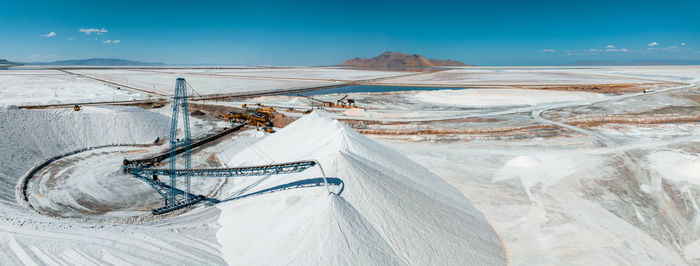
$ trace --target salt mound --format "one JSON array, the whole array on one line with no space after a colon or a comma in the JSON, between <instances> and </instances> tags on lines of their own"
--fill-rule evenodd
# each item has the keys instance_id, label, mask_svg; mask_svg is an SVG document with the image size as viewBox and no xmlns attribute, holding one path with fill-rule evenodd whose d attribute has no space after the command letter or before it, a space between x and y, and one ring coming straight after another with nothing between
<instances>
[{"instance_id":1,"label":"salt mound","mask_svg":"<svg viewBox=\"0 0 700 266\"><path fill-rule=\"evenodd\" d=\"M222 253L229 264L246 265L272 265L349 264L354 261L359 262L372 262L383 265L398 264L399 260L393 253L390 247L356 210L340 197L333 194L300 191L291 195L268 197L260 197L242 202L232 202L225 207L219 222L223 226L216 235L223 248Z\"/></svg>"},{"instance_id":2,"label":"salt mound","mask_svg":"<svg viewBox=\"0 0 700 266\"><path fill-rule=\"evenodd\" d=\"M537 160L529 156L525 156L521 155L509 160L506 164L507 166L524 168L528 168L539 167L541 163Z\"/></svg>"},{"instance_id":3,"label":"salt mound","mask_svg":"<svg viewBox=\"0 0 700 266\"><path fill-rule=\"evenodd\" d=\"M395 264L444 265L467 264L492 265L505 263L505 254L498 237L480 212L473 208L460 192L426 169L356 132L322 112L316 111L302 118L235 155L228 165L236 165L316 159L320 162L329 177L343 179L344 189L341 195L327 194L324 189L296 189L217 205L222 211L219 221L222 227L217 234L226 262L238 264L351 264L356 265ZM296 175L271 177L264 187L287 183L292 179L317 178L311 170Z\"/></svg>"},{"instance_id":4,"label":"salt mound","mask_svg":"<svg viewBox=\"0 0 700 266\"><path fill-rule=\"evenodd\" d=\"M294 97L294 98L284 103L286 104L293 105L297 105L306 106L310 105L309 100L305 99L303 99L300 97Z\"/></svg>"}]
</instances>

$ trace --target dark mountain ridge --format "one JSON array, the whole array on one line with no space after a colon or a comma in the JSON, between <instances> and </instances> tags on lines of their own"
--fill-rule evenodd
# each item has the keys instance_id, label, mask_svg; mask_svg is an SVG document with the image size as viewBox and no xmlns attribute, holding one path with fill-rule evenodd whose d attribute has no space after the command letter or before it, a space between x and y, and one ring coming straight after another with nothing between
<instances>
[{"instance_id":1,"label":"dark mountain ridge","mask_svg":"<svg viewBox=\"0 0 700 266\"><path fill-rule=\"evenodd\" d=\"M374 58L356 58L344 61L341 65L344 66L373 67L424 67L447 66L468 66L465 64L456 60L448 60L428 59L419 54L413 54L413 55L397 52L387 51Z\"/></svg>"},{"instance_id":2,"label":"dark mountain ridge","mask_svg":"<svg viewBox=\"0 0 700 266\"><path fill-rule=\"evenodd\" d=\"M51 65L74 66L159 66L164 65L163 63L143 62L129 60L109 58L92 58L88 59L70 60L65 60L49 62L37 62L27 63L25 64L38 65Z\"/></svg>"}]
</instances>

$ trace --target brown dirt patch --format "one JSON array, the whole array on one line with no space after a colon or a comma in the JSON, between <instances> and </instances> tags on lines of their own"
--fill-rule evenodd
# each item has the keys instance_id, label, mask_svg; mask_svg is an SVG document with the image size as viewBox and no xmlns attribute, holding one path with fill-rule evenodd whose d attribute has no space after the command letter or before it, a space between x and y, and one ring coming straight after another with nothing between
<instances>
[{"instance_id":1,"label":"brown dirt patch","mask_svg":"<svg viewBox=\"0 0 700 266\"><path fill-rule=\"evenodd\" d=\"M514 88L525 89L551 90L562 91L580 91L602 93L618 94L627 93L632 93L641 92L648 89L653 89L659 86L665 86L680 85L680 83L629 83L627 84L597 84L575 85L547 86L513 86Z\"/></svg>"},{"instance_id":2,"label":"brown dirt patch","mask_svg":"<svg viewBox=\"0 0 700 266\"><path fill-rule=\"evenodd\" d=\"M700 114L651 114L649 115L604 115L580 117L567 120L565 123L572 125L587 127L591 127L603 124L656 124L679 123L683 123L696 122L700 121Z\"/></svg>"},{"instance_id":3,"label":"brown dirt patch","mask_svg":"<svg viewBox=\"0 0 700 266\"><path fill-rule=\"evenodd\" d=\"M530 134L536 131L539 133L557 131L561 129L559 127L552 125L547 125L537 124L539 125L534 125L515 127L491 128L473 128L451 129L417 129L395 130L360 129L356 130L360 133L374 135L442 135L451 134L449 135L458 134L492 134L496 135L501 134L501 135L514 133L525 134Z\"/></svg>"}]
</instances>

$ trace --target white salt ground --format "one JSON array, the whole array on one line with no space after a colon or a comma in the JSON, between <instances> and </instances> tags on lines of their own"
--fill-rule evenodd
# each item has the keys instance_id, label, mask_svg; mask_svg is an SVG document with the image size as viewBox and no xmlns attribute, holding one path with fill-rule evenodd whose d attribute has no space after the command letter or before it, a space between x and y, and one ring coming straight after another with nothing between
<instances>
[{"instance_id":1,"label":"white salt ground","mask_svg":"<svg viewBox=\"0 0 700 266\"><path fill-rule=\"evenodd\" d=\"M427 91L416 94L415 98L421 101L437 104L457 105L471 107L517 106L527 105L530 106L547 103L576 101L605 98L605 95L596 93L580 92L572 92L541 90L517 89L465 89L463 90L445 90Z\"/></svg>"},{"instance_id":2,"label":"white salt ground","mask_svg":"<svg viewBox=\"0 0 700 266\"><path fill-rule=\"evenodd\" d=\"M594 163L590 156L582 154L566 156L556 155L544 153L534 153L527 155L519 155L510 159L493 174L492 183L501 182L512 179L519 179L529 198L533 197L529 191L534 187L540 185L545 189L551 186L580 169L582 164L587 163Z\"/></svg>"},{"instance_id":3,"label":"white salt ground","mask_svg":"<svg viewBox=\"0 0 700 266\"><path fill-rule=\"evenodd\" d=\"M0 73L0 106L5 105L35 105L68 103L85 102L99 102L120 101L142 99L145 97L141 93L125 90L117 90L116 87L91 80L74 76L53 70L21 71L8 70Z\"/></svg>"},{"instance_id":4,"label":"white salt ground","mask_svg":"<svg viewBox=\"0 0 700 266\"><path fill-rule=\"evenodd\" d=\"M365 109L355 108L351 108L344 112L342 113L347 116L360 117L368 117L371 115L364 110Z\"/></svg>"},{"instance_id":5,"label":"white salt ground","mask_svg":"<svg viewBox=\"0 0 700 266\"><path fill-rule=\"evenodd\" d=\"M678 151L658 151L648 155L647 158L649 160L651 169L660 174L662 178L694 184L700 184L700 155L696 154L691 154Z\"/></svg>"}]
</instances>

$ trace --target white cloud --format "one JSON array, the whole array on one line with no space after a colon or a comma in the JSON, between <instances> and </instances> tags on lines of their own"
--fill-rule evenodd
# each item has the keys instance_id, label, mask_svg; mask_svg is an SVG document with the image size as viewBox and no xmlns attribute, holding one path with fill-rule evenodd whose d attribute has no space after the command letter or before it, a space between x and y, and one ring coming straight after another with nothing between
<instances>
[{"instance_id":1,"label":"white cloud","mask_svg":"<svg viewBox=\"0 0 700 266\"><path fill-rule=\"evenodd\" d=\"M114 40L113 43L120 43L120 40Z\"/></svg>"},{"instance_id":2,"label":"white cloud","mask_svg":"<svg viewBox=\"0 0 700 266\"><path fill-rule=\"evenodd\" d=\"M593 48L586 50L589 52L600 52L601 50Z\"/></svg>"},{"instance_id":3,"label":"white cloud","mask_svg":"<svg viewBox=\"0 0 700 266\"><path fill-rule=\"evenodd\" d=\"M51 32L45 35L40 35L43 37L52 38L50 37L55 37L57 34L55 32Z\"/></svg>"},{"instance_id":4,"label":"white cloud","mask_svg":"<svg viewBox=\"0 0 700 266\"><path fill-rule=\"evenodd\" d=\"M106 40L102 42L108 44L111 43L111 40Z\"/></svg>"},{"instance_id":5,"label":"white cloud","mask_svg":"<svg viewBox=\"0 0 700 266\"><path fill-rule=\"evenodd\" d=\"M607 45L606 48L609 49L613 49L616 47L613 45Z\"/></svg>"},{"instance_id":6,"label":"white cloud","mask_svg":"<svg viewBox=\"0 0 700 266\"><path fill-rule=\"evenodd\" d=\"M617 49L613 48L609 48L604 51L609 52L629 52L629 50L625 48Z\"/></svg>"},{"instance_id":7,"label":"white cloud","mask_svg":"<svg viewBox=\"0 0 700 266\"><path fill-rule=\"evenodd\" d=\"M682 46L685 46L687 44L683 42L684 43L679 44Z\"/></svg>"},{"instance_id":8,"label":"white cloud","mask_svg":"<svg viewBox=\"0 0 700 266\"><path fill-rule=\"evenodd\" d=\"M108 32L109 31L104 28L99 28L101 29L93 28L80 28L79 32L85 33L87 35L94 33L98 35L101 35Z\"/></svg>"},{"instance_id":9,"label":"white cloud","mask_svg":"<svg viewBox=\"0 0 700 266\"><path fill-rule=\"evenodd\" d=\"M556 52L556 50L554 49L543 49L542 52Z\"/></svg>"},{"instance_id":10,"label":"white cloud","mask_svg":"<svg viewBox=\"0 0 700 266\"><path fill-rule=\"evenodd\" d=\"M106 40L104 41L103 42L103 43L108 44L115 44L120 43L120 40Z\"/></svg>"},{"instance_id":11,"label":"white cloud","mask_svg":"<svg viewBox=\"0 0 700 266\"><path fill-rule=\"evenodd\" d=\"M651 42L653 43L648 44L648 47L654 47L660 45L656 42Z\"/></svg>"}]
</instances>

